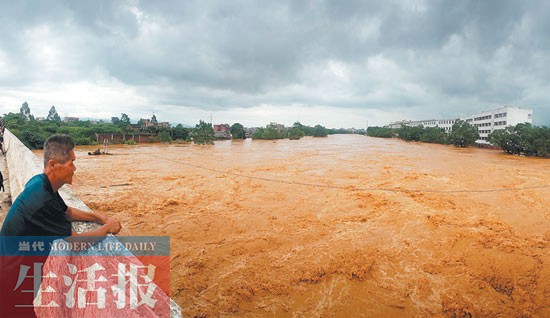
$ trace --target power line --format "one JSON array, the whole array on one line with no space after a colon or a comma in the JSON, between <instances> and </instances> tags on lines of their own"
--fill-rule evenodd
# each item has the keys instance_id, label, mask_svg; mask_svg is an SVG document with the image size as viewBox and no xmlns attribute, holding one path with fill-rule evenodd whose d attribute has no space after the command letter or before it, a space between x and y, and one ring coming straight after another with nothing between
<instances>
[{"instance_id":1,"label":"power line","mask_svg":"<svg viewBox=\"0 0 550 318\"><path fill-rule=\"evenodd\" d=\"M245 178L264 181L284 184L305 186L321 188L346 190L357 191L376 191L402 193L481 193L500 192L525 190L550 188L550 185L532 186L510 188L488 189L464 190L443 190L421 189L384 188L368 187L342 186L337 186L320 184L303 182L299 182L283 180L264 177L254 176L236 173L215 169L177 160L169 159L152 154L146 154L153 157L191 167L223 174L225 174Z\"/></svg>"}]
</instances>

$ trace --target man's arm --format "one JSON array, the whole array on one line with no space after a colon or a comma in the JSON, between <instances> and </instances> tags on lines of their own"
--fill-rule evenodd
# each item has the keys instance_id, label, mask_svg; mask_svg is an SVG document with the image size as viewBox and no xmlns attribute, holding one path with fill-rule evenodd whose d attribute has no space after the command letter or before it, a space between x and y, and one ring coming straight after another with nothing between
<instances>
[{"instance_id":1,"label":"man's arm","mask_svg":"<svg viewBox=\"0 0 550 318\"><path fill-rule=\"evenodd\" d=\"M68 219L74 222L75 221L89 221L98 223L103 224L105 224L109 218L101 213L89 212L84 211L77 208L72 207L68 207L66 212L65 212Z\"/></svg>"},{"instance_id":2,"label":"man's arm","mask_svg":"<svg viewBox=\"0 0 550 318\"><path fill-rule=\"evenodd\" d=\"M99 223L103 225L97 229L81 233L78 233L72 230L72 236L105 236L110 233L115 234L119 232L121 228L121 224L117 219L108 217L100 213L96 213L88 212L72 207L68 207L66 214L70 221L88 221L95 222Z\"/></svg>"}]
</instances>

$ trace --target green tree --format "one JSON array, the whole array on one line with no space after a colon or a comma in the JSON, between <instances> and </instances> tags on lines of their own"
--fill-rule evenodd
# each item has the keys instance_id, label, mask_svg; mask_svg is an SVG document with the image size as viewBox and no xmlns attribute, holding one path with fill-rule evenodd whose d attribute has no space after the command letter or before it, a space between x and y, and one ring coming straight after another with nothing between
<instances>
[{"instance_id":1,"label":"green tree","mask_svg":"<svg viewBox=\"0 0 550 318\"><path fill-rule=\"evenodd\" d=\"M21 132L21 138L17 137L30 149L39 149L43 148L44 141L45 141L48 136L44 133L38 130L37 130L30 127L23 129Z\"/></svg>"},{"instance_id":2,"label":"green tree","mask_svg":"<svg viewBox=\"0 0 550 318\"><path fill-rule=\"evenodd\" d=\"M172 140L172 139L169 132L167 131L162 131L159 136L160 142L164 142L164 143L173 141Z\"/></svg>"},{"instance_id":3,"label":"green tree","mask_svg":"<svg viewBox=\"0 0 550 318\"><path fill-rule=\"evenodd\" d=\"M131 121L128 115L124 113L121 113L120 122L126 125L130 125Z\"/></svg>"},{"instance_id":4,"label":"green tree","mask_svg":"<svg viewBox=\"0 0 550 318\"><path fill-rule=\"evenodd\" d=\"M328 132L326 128L325 127L320 125L315 125L314 128L313 137L326 137L328 136Z\"/></svg>"},{"instance_id":5,"label":"green tree","mask_svg":"<svg viewBox=\"0 0 550 318\"><path fill-rule=\"evenodd\" d=\"M254 131L251 136L253 140L254 139L263 139L263 133L265 130L265 128L261 127Z\"/></svg>"},{"instance_id":6,"label":"green tree","mask_svg":"<svg viewBox=\"0 0 550 318\"><path fill-rule=\"evenodd\" d=\"M210 123L207 123L201 120L198 123L192 133L193 142L196 144L214 144L215 136L213 129Z\"/></svg>"},{"instance_id":7,"label":"green tree","mask_svg":"<svg viewBox=\"0 0 550 318\"><path fill-rule=\"evenodd\" d=\"M60 122L61 120L60 116L59 115L56 110L55 106L51 106L50 110L49 111L48 115L46 119L52 121L56 122Z\"/></svg>"},{"instance_id":8,"label":"green tree","mask_svg":"<svg viewBox=\"0 0 550 318\"><path fill-rule=\"evenodd\" d=\"M300 128L296 127L293 127L289 130L288 134L288 138L291 140L298 140L302 138L305 134Z\"/></svg>"},{"instance_id":9,"label":"green tree","mask_svg":"<svg viewBox=\"0 0 550 318\"><path fill-rule=\"evenodd\" d=\"M117 124L124 132L127 132L129 130L131 122L129 117L127 114L123 113L121 113L121 115L120 119Z\"/></svg>"},{"instance_id":10,"label":"green tree","mask_svg":"<svg viewBox=\"0 0 550 318\"><path fill-rule=\"evenodd\" d=\"M233 139L246 139L245 132L243 125L239 123L235 123L231 126L230 131L231 134Z\"/></svg>"},{"instance_id":11,"label":"green tree","mask_svg":"<svg viewBox=\"0 0 550 318\"><path fill-rule=\"evenodd\" d=\"M25 116L21 113L14 113L10 112L10 113L4 115L4 126L12 130L14 129L17 130L24 126L26 122L26 120Z\"/></svg>"},{"instance_id":12,"label":"green tree","mask_svg":"<svg viewBox=\"0 0 550 318\"><path fill-rule=\"evenodd\" d=\"M284 132L279 129L275 126L271 125L268 125L264 131L262 135L262 139L270 140L281 139L285 138Z\"/></svg>"},{"instance_id":13,"label":"green tree","mask_svg":"<svg viewBox=\"0 0 550 318\"><path fill-rule=\"evenodd\" d=\"M423 142L432 143L445 144L447 139L447 135L444 129L437 127L426 127L422 133L420 137L420 141Z\"/></svg>"},{"instance_id":14,"label":"green tree","mask_svg":"<svg viewBox=\"0 0 550 318\"><path fill-rule=\"evenodd\" d=\"M535 131L536 137L537 138L533 141L533 145L536 150L536 155L542 157L550 157L550 127L546 127L542 126L544 127L535 127L536 133Z\"/></svg>"},{"instance_id":15,"label":"green tree","mask_svg":"<svg viewBox=\"0 0 550 318\"><path fill-rule=\"evenodd\" d=\"M155 114L153 114L151 119L151 123L155 126L159 125L158 124L157 118Z\"/></svg>"},{"instance_id":16,"label":"green tree","mask_svg":"<svg viewBox=\"0 0 550 318\"><path fill-rule=\"evenodd\" d=\"M25 101L22 105L20 109L20 112L24 117L26 121L33 120L34 118L32 114L29 106L27 102Z\"/></svg>"},{"instance_id":17,"label":"green tree","mask_svg":"<svg viewBox=\"0 0 550 318\"><path fill-rule=\"evenodd\" d=\"M453 126L451 134L449 135L449 139L452 144L458 147L467 147L474 144L477 139L479 139L479 134L476 128L472 126L468 123L461 120L457 120Z\"/></svg>"},{"instance_id":18,"label":"green tree","mask_svg":"<svg viewBox=\"0 0 550 318\"><path fill-rule=\"evenodd\" d=\"M488 139L490 143L499 147L506 152L512 154L519 154L520 152L519 138L513 134L513 127L506 127L505 129L501 129L495 130L489 134Z\"/></svg>"},{"instance_id":19,"label":"green tree","mask_svg":"<svg viewBox=\"0 0 550 318\"><path fill-rule=\"evenodd\" d=\"M413 126L402 125L400 129L398 131L398 137L406 141L420 141L420 138L424 131L424 129L423 125Z\"/></svg>"},{"instance_id":20,"label":"green tree","mask_svg":"<svg viewBox=\"0 0 550 318\"><path fill-rule=\"evenodd\" d=\"M185 140L188 138L189 134L189 129L184 127L183 126L182 124L178 124L173 128L172 129L172 138L175 139Z\"/></svg>"},{"instance_id":21,"label":"green tree","mask_svg":"<svg viewBox=\"0 0 550 318\"><path fill-rule=\"evenodd\" d=\"M391 138L395 136L396 134L394 130L394 129L383 127L372 126L367 128L367 135L370 136L374 137Z\"/></svg>"},{"instance_id":22,"label":"green tree","mask_svg":"<svg viewBox=\"0 0 550 318\"><path fill-rule=\"evenodd\" d=\"M499 147L507 153L519 155L549 157L550 155L550 128L546 127L534 127L530 124L526 123L520 123L514 127L510 126L503 129L493 131L489 136L489 142Z\"/></svg>"},{"instance_id":23,"label":"green tree","mask_svg":"<svg viewBox=\"0 0 550 318\"><path fill-rule=\"evenodd\" d=\"M286 131L278 128L277 125L271 124L269 125L268 125L264 128L260 128L253 133L252 135L252 139L262 139L267 140L284 139L286 136Z\"/></svg>"}]
</instances>

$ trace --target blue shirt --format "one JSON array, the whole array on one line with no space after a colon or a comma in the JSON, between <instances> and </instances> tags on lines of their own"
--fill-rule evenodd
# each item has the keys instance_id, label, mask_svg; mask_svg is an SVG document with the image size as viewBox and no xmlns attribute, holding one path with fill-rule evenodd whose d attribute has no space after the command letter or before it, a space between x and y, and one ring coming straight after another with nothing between
<instances>
[{"instance_id":1,"label":"blue shirt","mask_svg":"<svg viewBox=\"0 0 550 318\"><path fill-rule=\"evenodd\" d=\"M45 174L40 174L31 178L27 183L25 188L12 205L5 219L1 230L0 231L0 236L70 236L72 232L72 223L66 216L67 206L57 191L54 193L48 178Z\"/></svg>"}]
</instances>

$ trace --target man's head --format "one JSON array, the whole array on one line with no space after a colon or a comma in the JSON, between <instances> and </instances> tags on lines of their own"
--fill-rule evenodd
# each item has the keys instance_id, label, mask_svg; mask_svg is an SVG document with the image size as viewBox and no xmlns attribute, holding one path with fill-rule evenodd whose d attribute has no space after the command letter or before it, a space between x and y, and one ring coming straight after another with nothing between
<instances>
[{"instance_id":1,"label":"man's head","mask_svg":"<svg viewBox=\"0 0 550 318\"><path fill-rule=\"evenodd\" d=\"M59 184L59 187L66 183L71 184L73 175L76 170L76 166L74 164L75 157L74 148L74 143L70 137L66 135L60 135L56 134L47 139L44 144L44 168L45 172L53 183Z\"/></svg>"}]
</instances>

